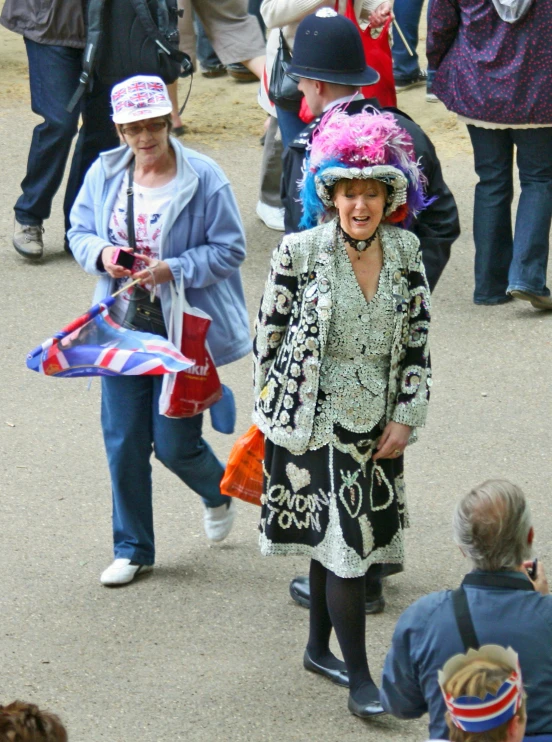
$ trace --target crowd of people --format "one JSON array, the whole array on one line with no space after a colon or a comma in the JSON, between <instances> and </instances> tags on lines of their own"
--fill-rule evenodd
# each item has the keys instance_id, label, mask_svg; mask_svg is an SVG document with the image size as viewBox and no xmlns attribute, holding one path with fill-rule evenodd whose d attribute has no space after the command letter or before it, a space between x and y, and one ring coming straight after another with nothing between
<instances>
[{"instance_id":1,"label":"crowd of people","mask_svg":"<svg viewBox=\"0 0 552 742\"><path fill-rule=\"evenodd\" d=\"M82 2L64 1L46 23L34 0L26 0L26 11L7 0L1 22L26 37L33 110L45 119L34 131L22 193L15 205L14 248L27 260L37 261L43 254L43 227L62 177L80 114L82 121L65 199L66 249L86 272L98 277L95 302L118 291L110 318L123 327L170 337L171 313L180 286L189 303L210 315L209 346L218 368L253 353L254 422L264 439L259 549L263 555L302 555L310 558L309 575L291 580L292 599L309 609L309 633L303 657L304 668L349 689L348 711L364 720L386 713L406 720L428 715L431 739L470 742L552 741L552 603L544 568L532 555L534 532L528 501L520 488L505 480L487 480L459 500L453 512L454 541L472 564L460 587L422 596L399 617L379 685L370 671L365 642L366 614L384 611L383 578L404 569L403 531L409 526L403 454L426 420L432 382L430 352L431 297L460 233L458 211L430 137L399 108L382 105L374 87L383 74L367 55L362 30L386 33L394 14L400 20L394 58L396 91L422 84L467 122L479 178L474 205L475 303L493 305L520 298L539 310L552 309L546 274L552 207L552 66L547 64L552 13L544 0L430 0L427 72L413 53L423 2L363 0L339 2L264 0L258 8L267 30L266 58L262 25L241 0L194 3L184 11L186 22L208 41L218 62L200 62L207 77L233 68L235 80L248 79L241 67L261 80L260 99L269 114L257 213L270 227L287 233L274 251L251 343L240 267L246 258L244 229L230 183L217 163L180 142L174 94L159 76L139 73L111 87L95 81L73 114L65 110L80 77L86 23ZM151 454L203 499L206 537L217 543L229 536L236 516L235 501L220 492L225 467L202 435L203 415L177 419L160 414L161 376L103 376L101 422L112 486L114 560L100 575L103 586L126 586L155 564ZM57 716L17 701L0 709L0 741L61 742L68 737ZM292 51L286 73L302 95L301 108L291 110L271 103L266 82L282 43ZM514 235L511 228L513 145L517 150L521 190ZM136 260L132 269L118 262L121 250ZM343 660L329 649L334 630Z\"/></svg>"}]
</instances>

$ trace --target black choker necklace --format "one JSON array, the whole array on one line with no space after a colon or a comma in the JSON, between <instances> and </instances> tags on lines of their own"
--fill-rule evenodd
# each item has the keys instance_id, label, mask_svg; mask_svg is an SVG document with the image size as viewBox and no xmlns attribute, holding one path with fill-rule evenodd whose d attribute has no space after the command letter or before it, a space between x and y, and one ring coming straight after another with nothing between
<instances>
[{"instance_id":1,"label":"black choker necklace","mask_svg":"<svg viewBox=\"0 0 552 742\"><path fill-rule=\"evenodd\" d=\"M368 248L374 242L378 235L378 229L368 238L364 240L359 240L352 237L346 233L340 223L338 226L342 237L353 249L359 253L358 257L360 258L360 254Z\"/></svg>"}]
</instances>

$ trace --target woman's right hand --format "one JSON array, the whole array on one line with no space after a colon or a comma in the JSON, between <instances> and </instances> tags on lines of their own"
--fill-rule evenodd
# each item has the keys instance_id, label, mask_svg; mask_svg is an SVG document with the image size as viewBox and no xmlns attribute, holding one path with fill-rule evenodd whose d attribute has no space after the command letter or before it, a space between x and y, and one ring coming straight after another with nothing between
<instances>
[{"instance_id":1,"label":"woman's right hand","mask_svg":"<svg viewBox=\"0 0 552 742\"><path fill-rule=\"evenodd\" d=\"M101 258L104 269L112 278L119 279L131 276L131 271L113 262L114 253L119 249L113 246L106 246L101 253ZM129 252L133 252L131 248L121 248Z\"/></svg>"}]
</instances>

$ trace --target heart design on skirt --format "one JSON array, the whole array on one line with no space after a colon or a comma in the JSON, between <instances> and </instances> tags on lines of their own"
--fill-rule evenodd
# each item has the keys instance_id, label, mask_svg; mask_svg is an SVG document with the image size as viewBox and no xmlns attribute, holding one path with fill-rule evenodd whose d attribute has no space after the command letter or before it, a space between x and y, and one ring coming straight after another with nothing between
<instances>
[{"instance_id":1,"label":"heart design on skirt","mask_svg":"<svg viewBox=\"0 0 552 742\"><path fill-rule=\"evenodd\" d=\"M291 484L294 492L297 492L311 483L311 477L310 472L306 469L301 469L291 462L286 465L286 473Z\"/></svg>"}]
</instances>

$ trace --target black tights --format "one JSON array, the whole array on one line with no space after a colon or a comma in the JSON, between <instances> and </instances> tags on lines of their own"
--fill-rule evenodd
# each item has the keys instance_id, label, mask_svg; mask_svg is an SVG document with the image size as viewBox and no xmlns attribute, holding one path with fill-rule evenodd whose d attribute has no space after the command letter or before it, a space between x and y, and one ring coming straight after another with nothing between
<instances>
[{"instance_id":1,"label":"black tights","mask_svg":"<svg viewBox=\"0 0 552 742\"><path fill-rule=\"evenodd\" d=\"M370 674L367 660L365 640L365 605L366 583L365 577L351 578L341 578L325 568L320 562L311 559L310 570L310 623L308 649L311 659L337 667L342 663L330 652L329 643L332 627L334 627L349 676L350 690L357 700L366 702L378 699L377 690Z\"/></svg>"}]
</instances>

